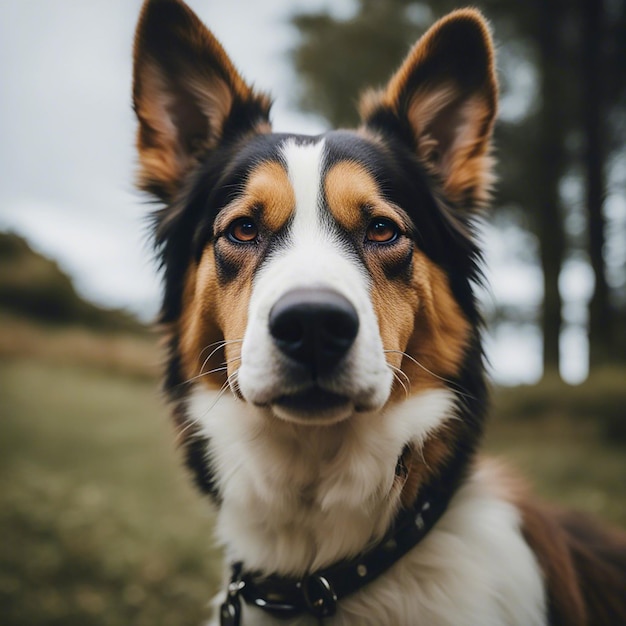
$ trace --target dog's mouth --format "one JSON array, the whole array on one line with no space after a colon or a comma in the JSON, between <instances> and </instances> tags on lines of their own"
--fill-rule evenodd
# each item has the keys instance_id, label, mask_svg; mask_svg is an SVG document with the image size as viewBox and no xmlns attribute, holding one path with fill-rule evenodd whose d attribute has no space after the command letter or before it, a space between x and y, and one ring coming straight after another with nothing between
<instances>
[{"instance_id":1,"label":"dog's mouth","mask_svg":"<svg viewBox=\"0 0 626 626\"><path fill-rule=\"evenodd\" d=\"M325 390L319 387L315 386L293 394L280 396L271 402L271 408L277 416L288 421L312 425L332 424L347 418L354 412L354 402L346 396Z\"/></svg>"}]
</instances>

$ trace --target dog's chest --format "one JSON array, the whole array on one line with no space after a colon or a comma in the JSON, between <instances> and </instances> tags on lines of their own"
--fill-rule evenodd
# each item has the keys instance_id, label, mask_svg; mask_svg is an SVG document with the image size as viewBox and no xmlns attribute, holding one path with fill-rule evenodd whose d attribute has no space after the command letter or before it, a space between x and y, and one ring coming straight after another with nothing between
<instances>
[{"instance_id":1,"label":"dog's chest","mask_svg":"<svg viewBox=\"0 0 626 626\"><path fill-rule=\"evenodd\" d=\"M345 555L358 553L372 538L385 532L396 509L388 497L395 477L394 467L399 445L379 428L365 428L359 433L342 433L340 428L324 433L319 437L297 438L289 429L265 428L255 419L247 420L240 404L228 399L221 407L220 415L204 423L204 430L210 437L210 453L223 497L219 512L216 530L218 538L226 547L230 561L245 561L247 568L297 575L328 565ZM206 406L206 394L195 397L199 405ZM231 410L237 412L238 420L230 419L225 415ZM193 401L189 409L194 412Z\"/></svg>"},{"instance_id":2,"label":"dog's chest","mask_svg":"<svg viewBox=\"0 0 626 626\"><path fill-rule=\"evenodd\" d=\"M300 575L359 552L373 536L384 532L395 512L382 494L388 494L395 475L390 463L396 453L392 419L372 423L358 433L342 433L352 438L350 447L333 447L332 443L309 440L296 447L289 436L280 437L277 431L254 430L241 413L241 404L230 400L205 428L213 439L212 454L225 496L218 515L217 536L226 547L226 562L243 561L248 569ZM323 622L331 626L434 625L500 626L504 624L539 625L545 623L545 600L541 573L534 556L521 535L518 509L492 494L493 477L488 470L480 470L457 492L443 517L418 546L378 579L341 601L336 616ZM285 624L263 612L243 606L244 625ZM315 618L304 616L290 623L319 626ZM238 412L239 420L227 419L225 412L229 409ZM199 398L204 407L207 398Z\"/></svg>"},{"instance_id":3,"label":"dog's chest","mask_svg":"<svg viewBox=\"0 0 626 626\"><path fill-rule=\"evenodd\" d=\"M426 538L383 576L341 602L337 614L323 622L329 626L500 626L504 625L537 626L545 624L545 597L540 570L534 556L519 533L519 514L512 505L492 495L486 485L486 477L479 471L455 496L447 512ZM285 623L261 611L244 606L242 624L276 626ZM318 626L320 622L311 616L302 616L289 623L304 626Z\"/></svg>"}]
</instances>

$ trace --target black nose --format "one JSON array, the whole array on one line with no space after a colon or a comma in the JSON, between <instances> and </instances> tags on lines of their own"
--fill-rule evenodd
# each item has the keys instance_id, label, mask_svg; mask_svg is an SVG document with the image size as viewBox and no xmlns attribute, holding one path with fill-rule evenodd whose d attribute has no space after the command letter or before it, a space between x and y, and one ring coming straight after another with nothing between
<instances>
[{"instance_id":1,"label":"black nose","mask_svg":"<svg viewBox=\"0 0 626 626\"><path fill-rule=\"evenodd\" d=\"M269 320L269 329L276 345L284 354L311 370L314 376L332 369L346 353L353 343L359 328L359 320L355 308L344 296L330 289L317 288L315 289L297 289L288 292L279 299L270 311Z\"/></svg>"}]
</instances>

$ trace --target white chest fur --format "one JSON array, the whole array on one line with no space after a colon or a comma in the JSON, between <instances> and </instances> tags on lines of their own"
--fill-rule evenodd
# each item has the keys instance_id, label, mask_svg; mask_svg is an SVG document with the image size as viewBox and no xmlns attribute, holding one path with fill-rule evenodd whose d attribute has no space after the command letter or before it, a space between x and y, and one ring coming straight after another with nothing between
<instances>
[{"instance_id":1,"label":"white chest fur","mask_svg":"<svg viewBox=\"0 0 626 626\"><path fill-rule=\"evenodd\" d=\"M385 531L398 505L388 497L394 475L394 460L407 440L418 442L450 415L451 398L443 392L430 392L411 401L411 414L421 417L407 421L407 415L366 416L341 425L342 433L332 429L304 438L289 425L261 419L243 403L224 398L213 411L204 413L212 403L205 392L197 392L190 400L189 411L212 439L211 454L224 499L218 516L217 537L224 544L227 560L244 560L247 567L298 575L359 552L370 540ZM425 539L383 576L341 602L337 615L323 623L333 626L462 626L545 625L545 592L538 564L521 534L518 509L497 496L489 486L494 483L487 469L477 470L453 498L448 510ZM243 626L285 624L260 611L244 607ZM317 626L318 620L305 616L290 623Z\"/></svg>"}]
</instances>

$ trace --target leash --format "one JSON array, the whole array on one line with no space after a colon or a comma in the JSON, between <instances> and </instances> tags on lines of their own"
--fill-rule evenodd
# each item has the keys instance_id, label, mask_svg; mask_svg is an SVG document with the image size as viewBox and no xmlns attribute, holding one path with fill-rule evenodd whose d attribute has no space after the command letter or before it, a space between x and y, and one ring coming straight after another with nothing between
<instances>
[{"instance_id":1,"label":"leash","mask_svg":"<svg viewBox=\"0 0 626 626\"><path fill-rule=\"evenodd\" d=\"M306 612L321 621L335 614L340 600L364 587L385 572L424 538L437 522L448 506L449 498L434 498L435 489L425 489L412 507L399 512L390 530L380 542L354 559L342 561L329 567L310 573L299 579L284 577L273 574L265 575L259 572L245 572L241 562L233 564L231 579L227 589L227 596L220 608L220 626L241 626L241 600L266 612L279 619L288 620Z\"/></svg>"}]
</instances>

